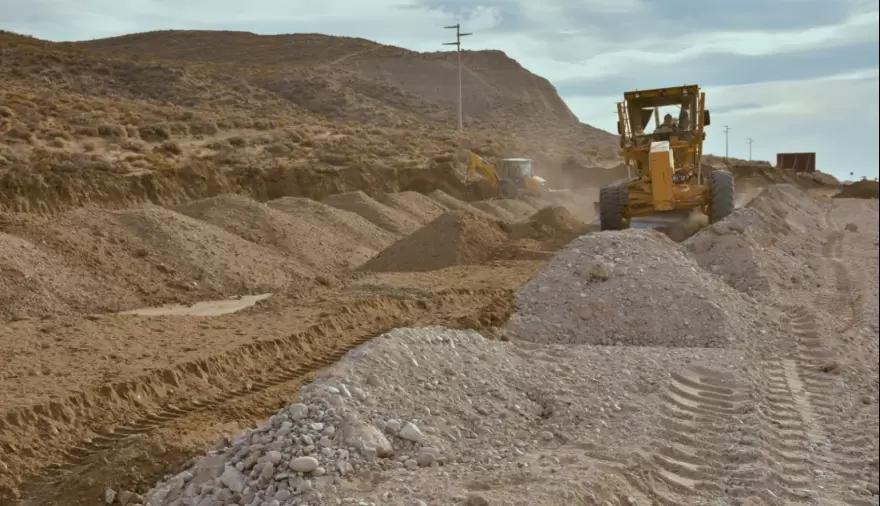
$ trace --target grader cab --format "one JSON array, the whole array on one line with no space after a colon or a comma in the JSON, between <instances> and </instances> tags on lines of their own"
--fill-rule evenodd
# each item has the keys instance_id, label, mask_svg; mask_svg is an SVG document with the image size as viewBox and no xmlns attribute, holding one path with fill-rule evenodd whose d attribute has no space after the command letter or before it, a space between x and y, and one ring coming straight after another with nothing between
<instances>
[{"instance_id":1,"label":"grader cab","mask_svg":"<svg viewBox=\"0 0 880 506\"><path fill-rule=\"evenodd\" d=\"M601 189L599 207L601 230L620 230L629 227L633 218L662 215L673 220L687 215L694 209L701 209L711 222L717 222L733 212L735 205L734 178L730 172L717 170L704 174L701 169L706 126L710 125L710 113L705 107L705 95L696 85L625 92L623 101L618 104L618 130L626 164L634 170L636 177L623 183Z\"/></svg>"}]
</instances>

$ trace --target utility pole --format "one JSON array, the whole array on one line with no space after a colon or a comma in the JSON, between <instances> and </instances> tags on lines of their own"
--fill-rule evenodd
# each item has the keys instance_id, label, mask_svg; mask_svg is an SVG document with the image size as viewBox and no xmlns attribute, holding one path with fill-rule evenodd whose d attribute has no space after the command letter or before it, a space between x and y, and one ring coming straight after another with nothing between
<instances>
[{"instance_id":1,"label":"utility pole","mask_svg":"<svg viewBox=\"0 0 880 506\"><path fill-rule=\"evenodd\" d=\"M455 25L443 27L446 29L456 29L456 41L442 44L445 45L453 45L457 47L458 69L458 124L460 136L463 136L463 122L462 99L462 76L461 53L461 37L472 35L472 33L462 33L460 30L461 26L459 22Z\"/></svg>"},{"instance_id":2,"label":"utility pole","mask_svg":"<svg viewBox=\"0 0 880 506\"><path fill-rule=\"evenodd\" d=\"M752 159L752 151L753 139L748 137L747 142L749 146L749 157L748 159L751 163Z\"/></svg>"},{"instance_id":3,"label":"utility pole","mask_svg":"<svg viewBox=\"0 0 880 506\"><path fill-rule=\"evenodd\" d=\"M731 129L728 125L724 125L725 143L725 157L729 157L729 133Z\"/></svg>"}]
</instances>

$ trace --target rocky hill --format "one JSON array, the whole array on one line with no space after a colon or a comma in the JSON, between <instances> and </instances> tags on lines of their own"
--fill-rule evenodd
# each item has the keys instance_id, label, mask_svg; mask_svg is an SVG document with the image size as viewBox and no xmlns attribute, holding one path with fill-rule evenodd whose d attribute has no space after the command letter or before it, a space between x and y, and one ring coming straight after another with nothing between
<instances>
[{"instance_id":1,"label":"rocky hill","mask_svg":"<svg viewBox=\"0 0 880 506\"><path fill-rule=\"evenodd\" d=\"M464 147L489 155L534 157L546 178L559 180L562 167L586 173L599 184L620 176L606 168L616 164L616 136L578 122L548 81L527 71L500 51L464 52L465 137L459 142L456 129L457 86L454 53L418 53L360 39L314 35L260 36L241 32L160 31L78 43L54 43L0 31L0 209L47 212L87 204L126 206L143 201L169 205L223 193L240 193L262 200L286 196L321 198L340 191L363 190L368 192L439 189L462 196L459 171Z\"/></svg>"}]
</instances>

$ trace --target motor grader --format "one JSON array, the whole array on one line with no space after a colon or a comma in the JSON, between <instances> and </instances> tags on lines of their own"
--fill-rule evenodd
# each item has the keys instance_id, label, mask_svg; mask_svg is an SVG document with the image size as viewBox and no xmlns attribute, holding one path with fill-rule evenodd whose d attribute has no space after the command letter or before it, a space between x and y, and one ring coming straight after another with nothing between
<instances>
[{"instance_id":1,"label":"motor grader","mask_svg":"<svg viewBox=\"0 0 880 506\"><path fill-rule=\"evenodd\" d=\"M498 161L497 165L489 162L473 152L469 152L469 161L465 184L480 190L479 198L496 197L515 199L527 196L542 196L547 181L533 173L533 160L525 158L505 158ZM486 182L481 186L479 181ZM483 189L488 186L488 190Z\"/></svg>"},{"instance_id":2,"label":"motor grader","mask_svg":"<svg viewBox=\"0 0 880 506\"><path fill-rule=\"evenodd\" d=\"M647 217L664 221L675 221L686 217L693 209L700 209L714 224L735 210L735 190L733 174L719 169L704 174L701 168L706 127L710 125L710 113L705 107L705 95L696 84L675 87L624 92L624 100L617 104L620 144L627 166L634 170L634 177L627 181L601 189L598 206L601 230L620 230L630 227L633 218ZM661 124L659 108L672 108L678 118L666 114ZM652 133L645 133L653 117L654 127Z\"/></svg>"}]
</instances>

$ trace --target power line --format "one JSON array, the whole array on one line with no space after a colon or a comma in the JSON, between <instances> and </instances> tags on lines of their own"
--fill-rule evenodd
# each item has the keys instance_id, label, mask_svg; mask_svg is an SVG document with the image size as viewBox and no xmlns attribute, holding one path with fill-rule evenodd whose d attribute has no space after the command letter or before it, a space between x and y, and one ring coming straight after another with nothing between
<instances>
[{"instance_id":1,"label":"power line","mask_svg":"<svg viewBox=\"0 0 880 506\"><path fill-rule=\"evenodd\" d=\"M729 157L729 133L731 129L728 125L724 125L725 143L725 157Z\"/></svg>"},{"instance_id":2,"label":"power line","mask_svg":"<svg viewBox=\"0 0 880 506\"><path fill-rule=\"evenodd\" d=\"M462 100L462 76L461 53L461 37L472 35L472 33L462 33L460 30L461 26L459 22L455 25L443 27L446 29L456 29L456 41L442 44L445 45L453 45L457 47L458 69L458 124L460 136L463 134L463 123Z\"/></svg>"},{"instance_id":3,"label":"power line","mask_svg":"<svg viewBox=\"0 0 880 506\"><path fill-rule=\"evenodd\" d=\"M751 138L747 138L747 142L749 146L749 155L748 160L751 161L752 161L752 151L753 139Z\"/></svg>"}]
</instances>

